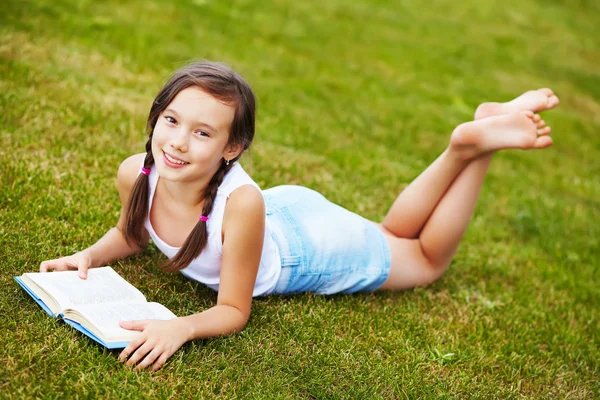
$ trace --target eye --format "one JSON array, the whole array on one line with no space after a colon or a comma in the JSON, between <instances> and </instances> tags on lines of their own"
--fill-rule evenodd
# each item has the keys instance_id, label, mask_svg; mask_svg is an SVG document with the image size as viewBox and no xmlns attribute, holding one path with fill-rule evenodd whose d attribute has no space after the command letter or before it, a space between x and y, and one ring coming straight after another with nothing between
<instances>
[{"instance_id":1,"label":"eye","mask_svg":"<svg viewBox=\"0 0 600 400\"><path fill-rule=\"evenodd\" d=\"M200 136L210 137L210 136L207 132L203 131L196 131L195 133Z\"/></svg>"},{"instance_id":2,"label":"eye","mask_svg":"<svg viewBox=\"0 0 600 400\"><path fill-rule=\"evenodd\" d=\"M164 117L167 122L171 124L175 124L178 122L172 117L170 116L166 116Z\"/></svg>"}]
</instances>

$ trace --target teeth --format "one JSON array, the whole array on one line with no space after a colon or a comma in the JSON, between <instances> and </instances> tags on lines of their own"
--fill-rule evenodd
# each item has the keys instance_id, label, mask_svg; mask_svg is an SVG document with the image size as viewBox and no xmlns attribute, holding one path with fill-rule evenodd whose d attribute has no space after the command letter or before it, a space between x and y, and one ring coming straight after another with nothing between
<instances>
[{"instance_id":1,"label":"teeth","mask_svg":"<svg viewBox=\"0 0 600 400\"><path fill-rule=\"evenodd\" d=\"M169 154L165 153L164 153L166 157L170 162L175 163L180 165L184 165L189 163L183 161L177 160L171 157Z\"/></svg>"}]
</instances>

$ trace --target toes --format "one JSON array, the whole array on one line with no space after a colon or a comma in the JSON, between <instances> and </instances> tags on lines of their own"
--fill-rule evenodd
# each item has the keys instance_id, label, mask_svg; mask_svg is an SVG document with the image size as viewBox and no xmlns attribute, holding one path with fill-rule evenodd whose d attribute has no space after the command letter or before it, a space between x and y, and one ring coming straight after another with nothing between
<instances>
[{"instance_id":1,"label":"toes","mask_svg":"<svg viewBox=\"0 0 600 400\"><path fill-rule=\"evenodd\" d=\"M546 109L549 109L554 107L558 105L559 101L558 97L554 94L552 90L548 88L542 88L537 91L547 96L547 100Z\"/></svg>"},{"instance_id":2,"label":"toes","mask_svg":"<svg viewBox=\"0 0 600 400\"><path fill-rule=\"evenodd\" d=\"M534 116L532 118L533 121L537 123L541 120L541 116L538 114L534 114Z\"/></svg>"},{"instance_id":3,"label":"toes","mask_svg":"<svg viewBox=\"0 0 600 400\"><path fill-rule=\"evenodd\" d=\"M540 129L546 126L546 124L544 120L540 120L537 124L537 128Z\"/></svg>"},{"instance_id":4,"label":"toes","mask_svg":"<svg viewBox=\"0 0 600 400\"><path fill-rule=\"evenodd\" d=\"M534 114L535 115L533 111L524 111L523 114L532 119L534 118Z\"/></svg>"},{"instance_id":5,"label":"toes","mask_svg":"<svg viewBox=\"0 0 600 400\"><path fill-rule=\"evenodd\" d=\"M541 129L537 129L537 134L541 136L542 135L546 135L550 133L551 132L551 128L547 126Z\"/></svg>"}]
</instances>

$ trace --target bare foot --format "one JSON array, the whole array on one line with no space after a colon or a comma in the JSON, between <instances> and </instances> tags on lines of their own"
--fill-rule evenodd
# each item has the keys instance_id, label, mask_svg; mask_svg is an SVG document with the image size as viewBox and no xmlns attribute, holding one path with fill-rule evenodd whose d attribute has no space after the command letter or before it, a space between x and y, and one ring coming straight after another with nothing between
<instances>
[{"instance_id":1,"label":"bare foot","mask_svg":"<svg viewBox=\"0 0 600 400\"><path fill-rule=\"evenodd\" d=\"M462 124L457 127L452 134L450 142L450 150L464 160L469 160L484 154L499 150L512 148L519 149L542 149L552 145L552 139L547 135L552 131L537 113L530 111L521 111L487 118Z\"/></svg>"},{"instance_id":2,"label":"bare foot","mask_svg":"<svg viewBox=\"0 0 600 400\"><path fill-rule=\"evenodd\" d=\"M541 89L528 91L516 98L506 103L496 103L492 102L480 104L475 113L474 119L477 120L487 117L521 111L525 111L529 110L535 112L541 112L556 107L559 103L559 99L550 88L543 88Z\"/></svg>"}]
</instances>

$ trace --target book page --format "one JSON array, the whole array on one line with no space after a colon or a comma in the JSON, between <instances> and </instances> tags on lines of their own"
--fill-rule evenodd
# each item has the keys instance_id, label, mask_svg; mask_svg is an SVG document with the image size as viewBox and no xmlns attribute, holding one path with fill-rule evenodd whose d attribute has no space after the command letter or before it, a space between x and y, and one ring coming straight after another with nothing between
<instances>
[{"instance_id":1,"label":"book page","mask_svg":"<svg viewBox=\"0 0 600 400\"><path fill-rule=\"evenodd\" d=\"M140 320L149 319L169 320L177 317L172 312L162 305L158 303L150 302L152 303L128 304L83 305L74 310L67 310L64 315L64 318L72 319L89 328L93 327L98 330L107 341L118 341L127 339L135 336L139 332L124 329L119 326L120 321ZM78 314L84 318L78 318Z\"/></svg>"},{"instance_id":2,"label":"book page","mask_svg":"<svg viewBox=\"0 0 600 400\"><path fill-rule=\"evenodd\" d=\"M116 273L111 267L102 267L88 270L88 277L84 280L78 277L78 271L67 271L44 273L27 273L22 276L30 279L55 299L61 310L68 308L75 308L80 305L93 304L122 303L145 303L146 299L141 292Z\"/></svg>"}]
</instances>

